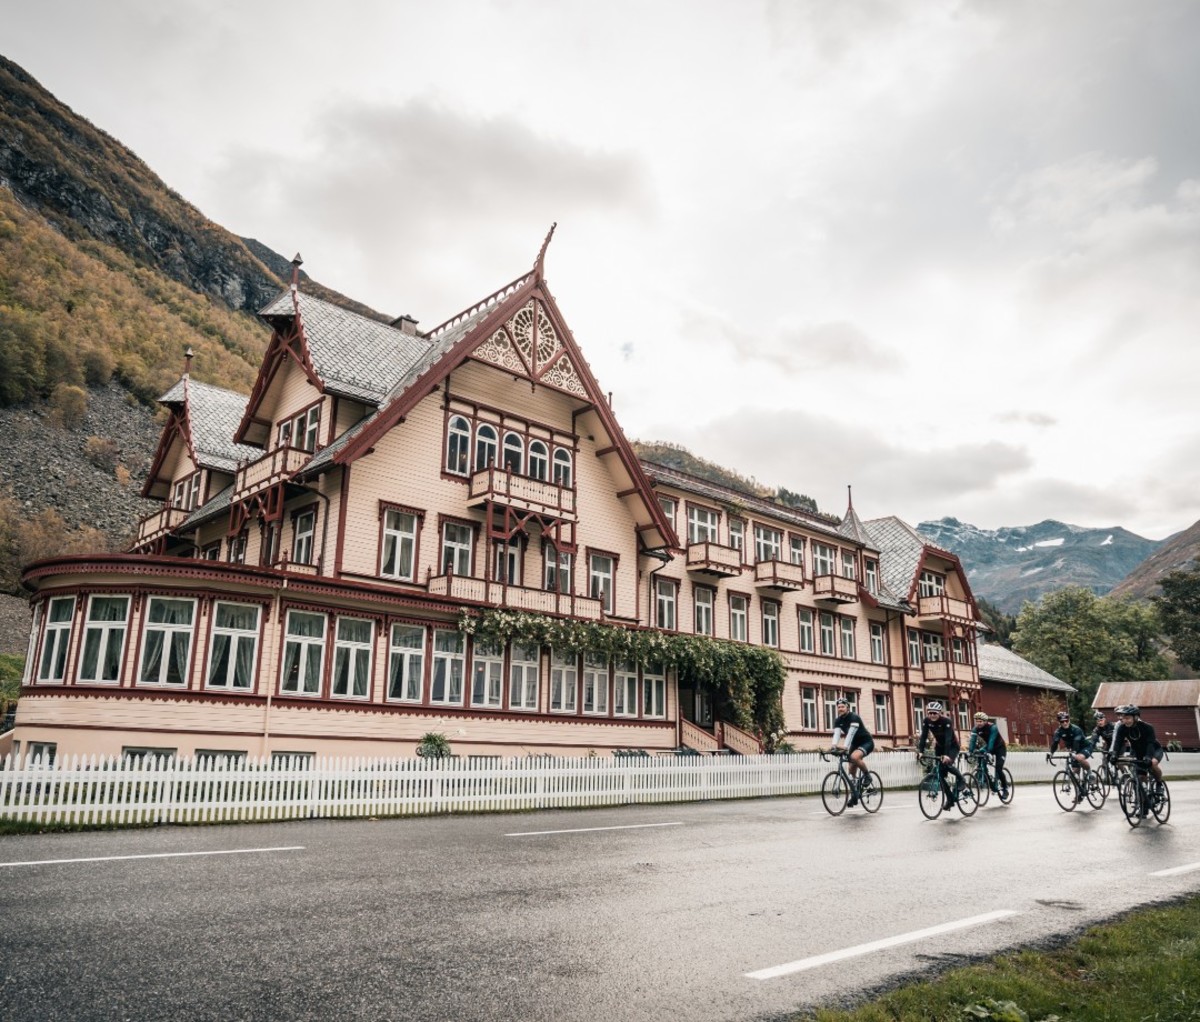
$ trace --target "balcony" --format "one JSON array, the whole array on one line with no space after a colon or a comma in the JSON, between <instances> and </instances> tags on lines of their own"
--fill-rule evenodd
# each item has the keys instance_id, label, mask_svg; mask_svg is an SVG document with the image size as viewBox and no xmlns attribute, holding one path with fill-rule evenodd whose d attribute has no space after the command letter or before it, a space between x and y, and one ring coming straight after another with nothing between
<instances>
[{"instance_id":1,"label":"balcony","mask_svg":"<svg viewBox=\"0 0 1200 1022\"><path fill-rule=\"evenodd\" d=\"M728 577L740 574L742 567L742 552L735 548L720 545L710 540L691 544L687 548L687 570L722 577Z\"/></svg>"},{"instance_id":2,"label":"balcony","mask_svg":"<svg viewBox=\"0 0 1200 1022\"><path fill-rule=\"evenodd\" d=\"M949 659L939 661L925 661L923 671L925 680L930 682L937 681L978 684L978 674L974 665L967 663L960 663Z\"/></svg>"},{"instance_id":3,"label":"balcony","mask_svg":"<svg viewBox=\"0 0 1200 1022\"><path fill-rule=\"evenodd\" d=\"M145 517L139 522L136 546L142 547L153 543L174 531L190 515L191 511L178 507L167 505L157 512Z\"/></svg>"},{"instance_id":4,"label":"balcony","mask_svg":"<svg viewBox=\"0 0 1200 1022\"><path fill-rule=\"evenodd\" d=\"M311 452L290 446L283 446L274 449L255 461L239 465L235 478L233 501L242 501L289 479L311 459Z\"/></svg>"},{"instance_id":5,"label":"balcony","mask_svg":"<svg viewBox=\"0 0 1200 1022\"><path fill-rule=\"evenodd\" d=\"M568 616L590 620L600 620L604 614L601 600L569 594L529 588L468 576L444 575L430 578L428 590L431 595L452 597L511 609Z\"/></svg>"},{"instance_id":6,"label":"balcony","mask_svg":"<svg viewBox=\"0 0 1200 1022\"><path fill-rule=\"evenodd\" d=\"M923 623L940 621L944 619L949 619L962 623L970 623L975 620L968 602L943 594L918 597L917 616Z\"/></svg>"},{"instance_id":7,"label":"balcony","mask_svg":"<svg viewBox=\"0 0 1200 1022\"><path fill-rule=\"evenodd\" d=\"M755 563L755 585L760 588L787 591L798 591L804 587L804 578L802 565L776 560L768 560Z\"/></svg>"},{"instance_id":8,"label":"balcony","mask_svg":"<svg viewBox=\"0 0 1200 1022\"><path fill-rule=\"evenodd\" d=\"M469 505L481 506L489 502L518 509L550 514L557 518L574 520L576 512L575 503L575 491L552 483L517 474L492 466L475 473L470 477L469 492Z\"/></svg>"},{"instance_id":9,"label":"balcony","mask_svg":"<svg viewBox=\"0 0 1200 1022\"><path fill-rule=\"evenodd\" d=\"M832 574L814 576L813 581L813 599L842 604L856 602L858 598L858 582L854 579Z\"/></svg>"}]
</instances>

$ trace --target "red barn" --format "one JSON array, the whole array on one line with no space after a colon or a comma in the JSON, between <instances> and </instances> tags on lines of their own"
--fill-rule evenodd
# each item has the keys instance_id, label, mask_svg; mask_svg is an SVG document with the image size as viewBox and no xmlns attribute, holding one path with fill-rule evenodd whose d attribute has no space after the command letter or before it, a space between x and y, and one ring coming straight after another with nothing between
<instances>
[{"instance_id":1,"label":"red barn","mask_svg":"<svg viewBox=\"0 0 1200 1022\"><path fill-rule=\"evenodd\" d=\"M1141 707L1143 719L1154 727L1157 737L1165 748L1172 742L1178 742L1182 751L1200 751L1200 679L1181 679L1100 683L1092 705L1112 716L1116 706L1133 703Z\"/></svg>"},{"instance_id":2,"label":"red barn","mask_svg":"<svg viewBox=\"0 0 1200 1022\"><path fill-rule=\"evenodd\" d=\"M1003 646L980 642L978 650L982 710L994 718L1009 744L1045 746L1057 725L1055 714L1067 706L1068 698L1075 692L1074 688Z\"/></svg>"}]
</instances>

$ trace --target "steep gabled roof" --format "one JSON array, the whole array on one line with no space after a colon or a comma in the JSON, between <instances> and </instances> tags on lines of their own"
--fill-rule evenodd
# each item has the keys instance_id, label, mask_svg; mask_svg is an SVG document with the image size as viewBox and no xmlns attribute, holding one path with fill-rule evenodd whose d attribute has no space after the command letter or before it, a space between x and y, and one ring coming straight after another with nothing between
<instances>
[{"instance_id":1,"label":"steep gabled roof","mask_svg":"<svg viewBox=\"0 0 1200 1022\"><path fill-rule=\"evenodd\" d=\"M932 544L904 521L893 516L858 523L874 541L874 548L881 553L881 571L888 588L911 602L916 596L919 574L931 554L952 562L960 576L972 606L974 602L965 573L957 555Z\"/></svg>"},{"instance_id":2,"label":"steep gabled roof","mask_svg":"<svg viewBox=\"0 0 1200 1022\"><path fill-rule=\"evenodd\" d=\"M847 510L838 528L840 534L849 538L869 550L878 551L874 538L870 534L859 517L853 506L852 499L848 499L848 505Z\"/></svg>"},{"instance_id":3,"label":"steep gabled roof","mask_svg":"<svg viewBox=\"0 0 1200 1022\"><path fill-rule=\"evenodd\" d=\"M1064 693L1074 693L1074 687L1064 682L1004 647L997 644L980 642L978 646L978 669L980 680L1006 683Z\"/></svg>"}]
</instances>

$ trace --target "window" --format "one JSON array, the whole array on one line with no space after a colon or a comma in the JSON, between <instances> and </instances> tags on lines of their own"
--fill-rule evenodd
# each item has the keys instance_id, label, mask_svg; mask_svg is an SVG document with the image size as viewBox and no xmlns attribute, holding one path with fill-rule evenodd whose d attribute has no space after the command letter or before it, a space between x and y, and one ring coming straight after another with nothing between
<instances>
[{"instance_id":1,"label":"window","mask_svg":"<svg viewBox=\"0 0 1200 1022\"><path fill-rule=\"evenodd\" d=\"M332 686L332 695L345 697L366 698L370 693L371 666L374 631L373 622L369 620L338 617L336 625L335 653Z\"/></svg>"},{"instance_id":2,"label":"window","mask_svg":"<svg viewBox=\"0 0 1200 1022\"><path fill-rule=\"evenodd\" d=\"M970 730L969 704L967 700L959 700L957 704L958 730L965 731Z\"/></svg>"},{"instance_id":3,"label":"window","mask_svg":"<svg viewBox=\"0 0 1200 1022\"><path fill-rule=\"evenodd\" d=\"M674 528L677 508L677 501L673 497L659 495L658 498L659 505L668 523Z\"/></svg>"},{"instance_id":4,"label":"window","mask_svg":"<svg viewBox=\"0 0 1200 1022\"><path fill-rule=\"evenodd\" d=\"M836 655L834 620L832 613L822 612L819 617L820 643L820 651L822 655L832 656Z\"/></svg>"},{"instance_id":5,"label":"window","mask_svg":"<svg viewBox=\"0 0 1200 1022\"><path fill-rule=\"evenodd\" d=\"M627 660L617 660L615 667L614 692L614 716L636 716L638 711L637 692L637 665Z\"/></svg>"},{"instance_id":6,"label":"window","mask_svg":"<svg viewBox=\"0 0 1200 1022\"><path fill-rule=\"evenodd\" d=\"M873 698L874 704L874 724L875 734L886 734L890 732L890 719L887 694L881 693L876 693Z\"/></svg>"},{"instance_id":7,"label":"window","mask_svg":"<svg viewBox=\"0 0 1200 1022\"><path fill-rule=\"evenodd\" d=\"M801 706L802 712L801 725L803 729L814 730L818 729L818 719L816 689L812 687L802 687L801 692Z\"/></svg>"},{"instance_id":8,"label":"window","mask_svg":"<svg viewBox=\"0 0 1200 1022\"><path fill-rule=\"evenodd\" d=\"M186 683L188 676L195 602L193 600L152 597L149 601L139 683L182 685Z\"/></svg>"},{"instance_id":9,"label":"window","mask_svg":"<svg viewBox=\"0 0 1200 1022\"><path fill-rule=\"evenodd\" d=\"M287 619L281 690L286 693L317 695L320 690L325 644L326 616L322 614L289 609Z\"/></svg>"},{"instance_id":10,"label":"window","mask_svg":"<svg viewBox=\"0 0 1200 1022\"><path fill-rule=\"evenodd\" d=\"M578 672L577 658L573 655L561 655L556 652L551 657L550 712L575 713L577 704Z\"/></svg>"},{"instance_id":11,"label":"window","mask_svg":"<svg viewBox=\"0 0 1200 1022\"><path fill-rule=\"evenodd\" d=\"M676 625L676 584L673 580L665 579L656 579L655 590L656 622L658 627L664 629L674 629Z\"/></svg>"},{"instance_id":12,"label":"window","mask_svg":"<svg viewBox=\"0 0 1200 1022\"><path fill-rule=\"evenodd\" d=\"M741 595L731 595L729 599L730 613L730 638L736 641L748 641L748 598Z\"/></svg>"},{"instance_id":13,"label":"window","mask_svg":"<svg viewBox=\"0 0 1200 1022\"><path fill-rule=\"evenodd\" d=\"M447 430L446 463L445 467L447 472L458 475L467 475L470 441L470 427L467 419L456 415L449 419Z\"/></svg>"},{"instance_id":14,"label":"window","mask_svg":"<svg viewBox=\"0 0 1200 1022\"><path fill-rule=\"evenodd\" d=\"M272 769L297 770L310 770L315 762L315 754L311 752L289 751L282 750L272 752L270 762Z\"/></svg>"},{"instance_id":15,"label":"window","mask_svg":"<svg viewBox=\"0 0 1200 1022\"><path fill-rule=\"evenodd\" d=\"M292 561L298 564L307 565L313 563L313 545L315 528L316 510L312 509L303 511L295 515L293 523L293 542Z\"/></svg>"},{"instance_id":16,"label":"window","mask_svg":"<svg viewBox=\"0 0 1200 1022\"><path fill-rule=\"evenodd\" d=\"M442 574L452 575L470 576L472 572L473 528L469 525L451 522L447 522L443 525Z\"/></svg>"},{"instance_id":17,"label":"window","mask_svg":"<svg viewBox=\"0 0 1200 1022\"><path fill-rule=\"evenodd\" d=\"M582 708L584 713L593 714L608 714L609 661L606 656L585 653L584 659Z\"/></svg>"},{"instance_id":18,"label":"window","mask_svg":"<svg viewBox=\"0 0 1200 1022\"><path fill-rule=\"evenodd\" d=\"M573 459L570 451L560 447L555 450L553 458L553 480L556 485L565 488L571 488L573 484Z\"/></svg>"},{"instance_id":19,"label":"window","mask_svg":"<svg viewBox=\"0 0 1200 1022\"><path fill-rule=\"evenodd\" d=\"M545 566L545 587L548 591L564 593L571 593L572 554L557 550L547 542L544 546Z\"/></svg>"},{"instance_id":20,"label":"window","mask_svg":"<svg viewBox=\"0 0 1200 1022\"><path fill-rule=\"evenodd\" d=\"M803 566L804 562L804 538L792 534L789 538L789 555L790 563L797 565Z\"/></svg>"},{"instance_id":21,"label":"window","mask_svg":"<svg viewBox=\"0 0 1200 1022\"><path fill-rule=\"evenodd\" d=\"M644 695L643 712L645 717L661 718L665 716L665 667L661 664L647 664L643 673L643 685Z\"/></svg>"},{"instance_id":22,"label":"window","mask_svg":"<svg viewBox=\"0 0 1200 1022\"><path fill-rule=\"evenodd\" d=\"M94 596L89 599L83 642L83 650L78 679L82 682L115 682L119 680L125 640L129 602L128 597L106 597Z\"/></svg>"},{"instance_id":23,"label":"window","mask_svg":"<svg viewBox=\"0 0 1200 1022\"><path fill-rule=\"evenodd\" d=\"M229 563L244 564L248 537L248 530L244 530L236 536L230 538L227 543L227 560Z\"/></svg>"},{"instance_id":24,"label":"window","mask_svg":"<svg viewBox=\"0 0 1200 1022\"><path fill-rule=\"evenodd\" d=\"M131 764L142 764L148 761L155 763L165 763L174 760L177 755L177 749L164 747L123 746L121 754L122 760Z\"/></svg>"},{"instance_id":25,"label":"window","mask_svg":"<svg viewBox=\"0 0 1200 1022\"><path fill-rule=\"evenodd\" d=\"M316 449L319 429L320 405L316 404L298 415L295 420L293 432L294 438L294 445L310 453Z\"/></svg>"},{"instance_id":26,"label":"window","mask_svg":"<svg viewBox=\"0 0 1200 1022\"><path fill-rule=\"evenodd\" d=\"M424 667L425 630L418 626L397 623L392 625L390 642L388 699L412 702L421 701Z\"/></svg>"},{"instance_id":27,"label":"window","mask_svg":"<svg viewBox=\"0 0 1200 1022\"><path fill-rule=\"evenodd\" d=\"M205 767L210 769L214 767L227 769L244 765L247 760L247 752L243 750L232 750L197 748L194 753L194 760Z\"/></svg>"},{"instance_id":28,"label":"window","mask_svg":"<svg viewBox=\"0 0 1200 1022\"><path fill-rule=\"evenodd\" d=\"M931 633L922 633L922 651L925 662L939 662L945 659L944 654L944 646L942 636Z\"/></svg>"},{"instance_id":29,"label":"window","mask_svg":"<svg viewBox=\"0 0 1200 1022\"><path fill-rule=\"evenodd\" d=\"M761 605L762 609L762 644L771 647L779 647L779 603L769 600L763 600Z\"/></svg>"},{"instance_id":30,"label":"window","mask_svg":"<svg viewBox=\"0 0 1200 1022\"><path fill-rule=\"evenodd\" d=\"M511 709L537 710L540 681L540 648L523 646L514 643L511 648L509 705Z\"/></svg>"},{"instance_id":31,"label":"window","mask_svg":"<svg viewBox=\"0 0 1200 1022\"><path fill-rule=\"evenodd\" d=\"M26 749L25 762L27 766L37 762L46 767L55 765L57 749L57 743L51 742L36 742L32 741L27 743Z\"/></svg>"},{"instance_id":32,"label":"window","mask_svg":"<svg viewBox=\"0 0 1200 1022\"><path fill-rule=\"evenodd\" d=\"M966 657L964 643L962 639L955 636L952 640L952 657L955 663L963 664L967 662Z\"/></svg>"},{"instance_id":33,"label":"window","mask_svg":"<svg viewBox=\"0 0 1200 1022\"><path fill-rule=\"evenodd\" d=\"M280 523L271 522L260 525L261 537L259 556L259 564L268 566L273 564L277 557L281 527Z\"/></svg>"},{"instance_id":34,"label":"window","mask_svg":"<svg viewBox=\"0 0 1200 1022\"><path fill-rule=\"evenodd\" d=\"M494 580L520 586L522 577L522 537L518 534L513 536L506 542L496 542L493 548L495 560L494 569Z\"/></svg>"},{"instance_id":35,"label":"window","mask_svg":"<svg viewBox=\"0 0 1200 1022\"><path fill-rule=\"evenodd\" d=\"M780 531L757 524L754 527L755 553L755 561L762 561L778 560L780 556L782 537Z\"/></svg>"},{"instance_id":36,"label":"window","mask_svg":"<svg viewBox=\"0 0 1200 1022\"><path fill-rule=\"evenodd\" d=\"M489 424L480 424L476 432L475 455L475 471L481 471L495 465L497 461L498 441L498 434L496 428Z\"/></svg>"},{"instance_id":37,"label":"window","mask_svg":"<svg viewBox=\"0 0 1200 1022\"><path fill-rule=\"evenodd\" d=\"M857 579L856 557L853 552L843 551L841 557L841 576L848 579Z\"/></svg>"},{"instance_id":38,"label":"window","mask_svg":"<svg viewBox=\"0 0 1200 1022\"><path fill-rule=\"evenodd\" d=\"M813 611L805 608L800 608L798 614L799 640L799 648L801 652L814 652L814 644Z\"/></svg>"},{"instance_id":39,"label":"window","mask_svg":"<svg viewBox=\"0 0 1200 1022\"><path fill-rule=\"evenodd\" d=\"M190 511L200 506L201 472L197 471L175 482L172 501L174 507Z\"/></svg>"},{"instance_id":40,"label":"window","mask_svg":"<svg viewBox=\"0 0 1200 1022\"><path fill-rule=\"evenodd\" d=\"M884 663L884 626L879 623L870 623L870 640L871 660L875 663Z\"/></svg>"},{"instance_id":41,"label":"window","mask_svg":"<svg viewBox=\"0 0 1200 1022\"><path fill-rule=\"evenodd\" d=\"M717 537L717 530L719 517L717 512L707 508L688 505L688 543L716 542Z\"/></svg>"},{"instance_id":42,"label":"window","mask_svg":"<svg viewBox=\"0 0 1200 1022\"><path fill-rule=\"evenodd\" d=\"M415 557L417 534L417 515L392 509L387 509L384 514L383 531L383 542L380 575L404 581L414 581Z\"/></svg>"},{"instance_id":43,"label":"window","mask_svg":"<svg viewBox=\"0 0 1200 1022\"><path fill-rule=\"evenodd\" d=\"M503 443L502 466L506 471L519 474L524 471L524 442L521 436L512 432L505 434Z\"/></svg>"},{"instance_id":44,"label":"window","mask_svg":"<svg viewBox=\"0 0 1200 1022\"><path fill-rule=\"evenodd\" d=\"M812 553L813 561L812 572L814 576L832 575L834 571L834 551L832 547L818 542L812 542Z\"/></svg>"},{"instance_id":45,"label":"window","mask_svg":"<svg viewBox=\"0 0 1200 1022\"><path fill-rule=\"evenodd\" d=\"M873 594L878 594L879 590L878 585L878 561L871 559L865 559L865 572L868 591Z\"/></svg>"},{"instance_id":46,"label":"window","mask_svg":"<svg viewBox=\"0 0 1200 1022\"><path fill-rule=\"evenodd\" d=\"M924 708L926 701L924 697L917 696L912 699L914 723L914 733L920 734L925 718Z\"/></svg>"},{"instance_id":47,"label":"window","mask_svg":"<svg viewBox=\"0 0 1200 1022\"><path fill-rule=\"evenodd\" d=\"M549 477L549 451L547 445L539 440L532 440L529 445L529 476L537 480L546 481Z\"/></svg>"},{"instance_id":48,"label":"window","mask_svg":"<svg viewBox=\"0 0 1200 1022\"><path fill-rule=\"evenodd\" d=\"M744 551L744 530L745 526L743 521L739 519L730 519L729 525L730 535L730 547L739 551Z\"/></svg>"},{"instance_id":49,"label":"window","mask_svg":"<svg viewBox=\"0 0 1200 1022\"><path fill-rule=\"evenodd\" d=\"M46 617L45 632L37 680L44 683L60 683L64 681L67 651L70 641L75 603L74 598L54 598L49 601L49 606Z\"/></svg>"},{"instance_id":50,"label":"window","mask_svg":"<svg viewBox=\"0 0 1200 1022\"><path fill-rule=\"evenodd\" d=\"M921 650L919 634L916 630L909 628L907 632L908 655L909 665L915 667L920 666L921 662Z\"/></svg>"},{"instance_id":51,"label":"window","mask_svg":"<svg viewBox=\"0 0 1200 1022\"><path fill-rule=\"evenodd\" d=\"M214 605L207 677L207 687L248 690L252 687L255 673L260 609L256 606L222 602L218 602Z\"/></svg>"},{"instance_id":52,"label":"window","mask_svg":"<svg viewBox=\"0 0 1200 1022\"><path fill-rule=\"evenodd\" d=\"M205 560L214 561L219 561L221 552L221 544L219 540L204 547L201 553L201 558Z\"/></svg>"},{"instance_id":53,"label":"window","mask_svg":"<svg viewBox=\"0 0 1200 1022\"><path fill-rule=\"evenodd\" d=\"M476 642L474 646L472 666L472 686L471 705L497 709L502 706L503 672L503 649L494 643Z\"/></svg>"},{"instance_id":54,"label":"window","mask_svg":"<svg viewBox=\"0 0 1200 1022\"><path fill-rule=\"evenodd\" d=\"M694 590L694 630L697 635L713 635L713 606L714 592L711 588L697 586Z\"/></svg>"},{"instance_id":55,"label":"window","mask_svg":"<svg viewBox=\"0 0 1200 1022\"><path fill-rule=\"evenodd\" d=\"M32 685L35 671L35 659L38 643L43 637L42 614L43 604L36 604L32 609L32 619L22 671L21 685ZM19 752L19 742L12 750L14 754Z\"/></svg>"},{"instance_id":56,"label":"window","mask_svg":"<svg viewBox=\"0 0 1200 1022\"><path fill-rule=\"evenodd\" d=\"M435 628L434 635L430 697L430 703L461 705L463 701L463 691L465 668L465 637L461 632Z\"/></svg>"},{"instance_id":57,"label":"window","mask_svg":"<svg viewBox=\"0 0 1200 1022\"><path fill-rule=\"evenodd\" d=\"M613 579L615 563L613 556L601 554L592 554L590 558L589 577L589 593L591 598L600 600L605 613L611 613L613 609Z\"/></svg>"},{"instance_id":58,"label":"window","mask_svg":"<svg viewBox=\"0 0 1200 1022\"><path fill-rule=\"evenodd\" d=\"M825 730L832 730L838 714L836 703L839 698L846 698L850 703L850 711L857 712L855 694L842 690L823 690L823 699L825 722Z\"/></svg>"},{"instance_id":59,"label":"window","mask_svg":"<svg viewBox=\"0 0 1200 1022\"><path fill-rule=\"evenodd\" d=\"M847 617L841 617L840 622L841 646L841 657L847 659L855 659L855 632L854 619Z\"/></svg>"},{"instance_id":60,"label":"window","mask_svg":"<svg viewBox=\"0 0 1200 1022\"><path fill-rule=\"evenodd\" d=\"M919 597L930 597L942 595L945 583L945 576L939 573L928 571L922 571L919 580Z\"/></svg>"}]
</instances>

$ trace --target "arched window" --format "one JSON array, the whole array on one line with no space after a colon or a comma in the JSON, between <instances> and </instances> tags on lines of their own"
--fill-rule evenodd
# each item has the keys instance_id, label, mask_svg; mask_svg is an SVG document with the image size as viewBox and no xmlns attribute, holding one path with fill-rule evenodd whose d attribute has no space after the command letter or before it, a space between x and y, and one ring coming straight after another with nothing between
<instances>
[{"instance_id":1,"label":"arched window","mask_svg":"<svg viewBox=\"0 0 1200 1022\"><path fill-rule=\"evenodd\" d=\"M448 424L446 458L446 471L455 474L466 475L468 470L468 459L470 443L470 430L468 420L461 416L452 416Z\"/></svg>"},{"instance_id":2,"label":"arched window","mask_svg":"<svg viewBox=\"0 0 1200 1022\"><path fill-rule=\"evenodd\" d=\"M544 481L548 479L549 471L549 452L546 444L539 440L532 440L529 446L529 474L531 478Z\"/></svg>"},{"instance_id":3,"label":"arched window","mask_svg":"<svg viewBox=\"0 0 1200 1022\"><path fill-rule=\"evenodd\" d=\"M505 435L503 446L503 468L507 471L518 473L523 473L524 455L524 442L520 435L510 432Z\"/></svg>"},{"instance_id":4,"label":"arched window","mask_svg":"<svg viewBox=\"0 0 1200 1022\"><path fill-rule=\"evenodd\" d=\"M475 460L475 471L480 471L496 464L498 447L498 435L496 429L488 424L481 424L476 431Z\"/></svg>"},{"instance_id":5,"label":"arched window","mask_svg":"<svg viewBox=\"0 0 1200 1022\"><path fill-rule=\"evenodd\" d=\"M553 458L553 480L556 485L567 488L572 487L572 455L567 449L559 447L555 450Z\"/></svg>"}]
</instances>

